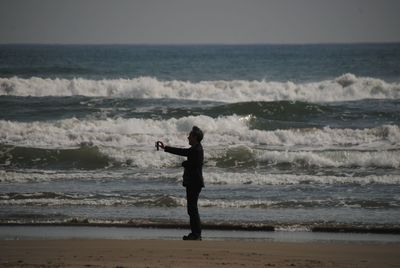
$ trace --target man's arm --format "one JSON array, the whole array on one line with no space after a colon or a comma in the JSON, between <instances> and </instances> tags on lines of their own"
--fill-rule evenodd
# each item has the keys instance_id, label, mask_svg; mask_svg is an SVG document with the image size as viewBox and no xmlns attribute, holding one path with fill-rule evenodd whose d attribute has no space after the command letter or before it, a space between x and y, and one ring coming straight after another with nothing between
<instances>
[{"instance_id":1,"label":"man's arm","mask_svg":"<svg viewBox=\"0 0 400 268\"><path fill-rule=\"evenodd\" d=\"M189 154L189 149L181 148L172 147L168 146L165 146L164 149L164 151L169 153L182 156L186 156L186 158Z\"/></svg>"}]
</instances>

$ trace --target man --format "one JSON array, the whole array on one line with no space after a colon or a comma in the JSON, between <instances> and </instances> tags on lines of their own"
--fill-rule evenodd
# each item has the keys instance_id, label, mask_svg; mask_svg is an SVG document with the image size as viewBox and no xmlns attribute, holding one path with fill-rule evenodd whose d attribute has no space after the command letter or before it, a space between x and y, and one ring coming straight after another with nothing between
<instances>
[{"instance_id":1,"label":"man","mask_svg":"<svg viewBox=\"0 0 400 268\"><path fill-rule=\"evenodd\" d=\"M166 146L161 142L157 142L156 146L160 146L166 152L182 156L186 156L188 159L181 164L184 168L183 181L183 186L186 187L187 209L190 219L191 234L183 237L183 240L201 240L201 223L198 208L198 200L201 190L204 186L204 182L203 178L202 169L204 156L201 142L203 138L203 132L196 126L193 127L188 137L189 144L191 147L186 149Z\"/></svg>"}]
</instances>

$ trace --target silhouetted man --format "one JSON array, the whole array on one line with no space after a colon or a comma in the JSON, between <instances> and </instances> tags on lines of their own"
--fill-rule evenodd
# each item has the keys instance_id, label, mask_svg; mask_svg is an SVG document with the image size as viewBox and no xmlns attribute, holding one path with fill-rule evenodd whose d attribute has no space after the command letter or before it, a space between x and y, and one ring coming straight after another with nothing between
<instances>
[{"instance_id":1,"label":"silhouetted man","mask_svg":"<svg viewBox=\"0 0 400 268\"><path fill-rule=\"evenodd\" d=\"M202 173L203 160L204 156L201 142L203 138L203 133L197 126L193 126L192 130L188 137L190 148L180 148L165 146L161 141L156 143L166 152L187 157L186 161L182 162L182 166L184 167L183 182L183 186L186 187L187 209L190 219L191 234L183 237L183 240L201 240L201 223L198 208L198 200L201 190L204 186L203 174Z\"/></svg>"}]
</instances>

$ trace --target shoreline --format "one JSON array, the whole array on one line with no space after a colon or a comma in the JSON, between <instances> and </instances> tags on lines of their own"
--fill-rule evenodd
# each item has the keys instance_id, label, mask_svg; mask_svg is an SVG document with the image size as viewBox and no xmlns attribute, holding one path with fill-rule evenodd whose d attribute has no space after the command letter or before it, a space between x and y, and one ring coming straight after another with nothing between
<instances>
[{"instance_id":1,"label":"shoreline","mask_svg":"<svg viewBox=\"0 0 400 268\"><path fill-rule=\"evenodd\" d=\"M79 227L107 227L130 228L142 228L165 229L188 229L188 224L179 222L166 223L166 222L137 221L121 222L91 222L87 220L81 220L73 219L69 221L49 223L43 222L29 223L7 222L0 222L0 227L5 226L32 226L43 227L47 226L64 227L72 226ZM298 226L298 229L303 232L322 233L349 233L372 234L385 234L400 235L400 227L388 226L362 226L340 225L333 225L321 224L308 227L302 226ZM238 231L242 231L271 232L283 230L286 231L282 226L277 226L262 224L250 224L202 223L202 230ZM293 229L288 225L287 225L288 229ZM292 232L296 232L296 227Z\"/></svg>"},{"instance_id":2,"label":"shoreline","mask_svg":"<svg viewBox=\"0 0 400 268\"><path fill-rule=\"evenodd\" d=\"M0 241L0 266L5 267L155 267L306 267L395 267L400 263L400 244L345 243L347 242L327 243L316 242L310 243L295 243L263 241L189 241L157 240L106 240L71 239L67 240L38 240Z\"/></svg>"},{"instance_id":3,"label":"shoreline","mask_svg":"<svg viewBox=\"0 0 400 268\"><path fill-rule=\"evenodd\" d=\"M190 231L188 228L156 228L144 227L86 226L71 225L67 226L35 225L28 225L18 226L14 225L4 226L0 227L0 241L15 240L48 240L93 239L100 240L104 239L119 240L181 240L183 235ZM350 233L326 232L294 231L284 231L280 230L272 231L264 231L226 230L215 230L203 229L203 241L209 241L222 240L227 241L229 240L271 242L306 243L321 242L328 243L332 242L349 243L363 243L400 244L400 236L395 234Z\"/></svg>"}]
</instances>

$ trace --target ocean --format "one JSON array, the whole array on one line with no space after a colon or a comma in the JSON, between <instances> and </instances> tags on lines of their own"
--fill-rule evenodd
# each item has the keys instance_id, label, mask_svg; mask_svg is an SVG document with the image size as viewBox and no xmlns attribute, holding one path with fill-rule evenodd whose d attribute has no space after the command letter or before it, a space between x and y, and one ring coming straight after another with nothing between
<instances>
[{"instance_id":1,"label":"ocean","mask_svg":"<svg viewBox=\"0 0 400 268\"><path fill-rule=\"evenodd\" d=\"M188 147L187 135L194 124L205 131L203 145L205 152L204 175L206 187L202 191L198 202L203 225L232 229L270 228L287 231L310 231L316 228L336 228L385 229L400 228L400 44L375 44L327 45L0 45L0 224L84 224L150 226L187 226L185 191L182 185L182 158L157 150L154 145L158 139L171 146Z\"/></svg>"}]
</instances>

